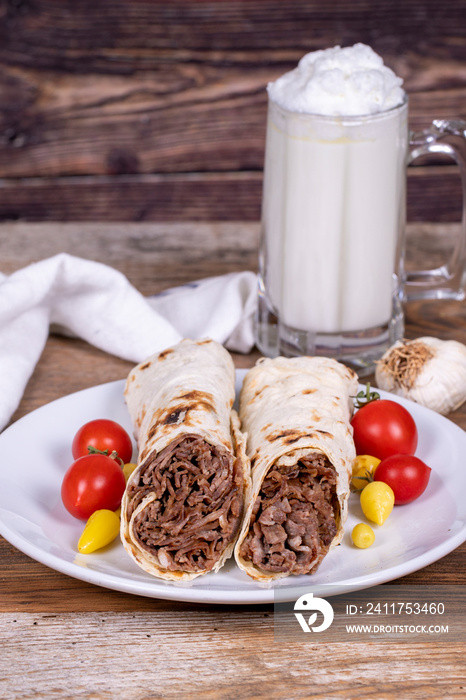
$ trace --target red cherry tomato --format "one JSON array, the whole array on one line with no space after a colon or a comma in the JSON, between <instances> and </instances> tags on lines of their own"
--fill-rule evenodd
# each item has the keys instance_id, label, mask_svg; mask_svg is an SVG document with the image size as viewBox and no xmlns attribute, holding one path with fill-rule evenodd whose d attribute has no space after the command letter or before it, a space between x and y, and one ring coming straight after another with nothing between
<instances>
[{"instance_id":1,"label":"red cherry tomato","mask_svg":"<svg viewBox=\"0 0 466 700\"><path fill-rule=\"evenodd\" d=\"M122 468L116 460L102 454L89 454L79 458L70 466L65 475L62 483L61 494L63 503L68 512L75 517L86 521L96 510L104 509L115 510L120 507L121 499L125 489L126 482Z\"/></svg>"},{"instance_id":2,"label":"red cherry tomato","mask_svg":"<svg viewBox=\"0 0 466 700\"><path fill-rule=\"evenodd\" d=\"M392 455L399 454L414 454L418 441L418 434L415 422L411 415L402 405L390 400L378 399L363 406L357 411L351 421L354 432L353 436L357 455L369 454L382 460Z\"/></svg>"},{"instance_id":3,"label":"red cherry tomato","mask_svg":"<svg viewBox=\"0 0 466 700\"><path fill-rule=\"evenodd\" d=\"M72 452L74 459L90 454L88 448L90 446L103 452L107 451L108 456L115 450L124 463L130 462L132 457L133 448L130 436L117 422L106 419L96 419L85 424L79 429L74 438L72 444Z\"/></svg>"},{"instance_id":4,"label":"red cherry tomato","mask_svg":"<svg viewBox=\"0 0 466 700\"><path fill-rule=\"evenodd\" d=\"M393 455L381 461L377 467L374 474L374 480L384 482L392 488L395 496L395 505L400 505L408 503L418 498L425 490L428 484L432 470L423 461L411 455Z\"/></svg>"}]
</instances>

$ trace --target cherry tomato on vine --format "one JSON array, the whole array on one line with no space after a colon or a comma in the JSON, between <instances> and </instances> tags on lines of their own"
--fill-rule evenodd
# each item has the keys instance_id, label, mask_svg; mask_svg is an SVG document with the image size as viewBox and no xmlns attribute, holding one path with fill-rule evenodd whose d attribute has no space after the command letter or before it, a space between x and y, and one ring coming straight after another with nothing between
<instances>
[{"instance_id":1,"label":"cherry tomato on vine","mask_svg":"<svg viewBox=\"0 0 466 700\"><path fill-rule=\"evenodd\" d=\"M103 454L89 454L79 458L70 466L65 475L62 484L61 493L63 504L70 514L79 519L86 520L97 510L106 509L114 511L119 508L126 484L124 473L118 461Z\"/></svg>"},{"instance_id":2,"label":"cherry tomato on vine","mask_svg":"<svg viewBox=\"0 0 466 700\"><path fill-rule=\"evenodd\" d=\"M124 463L130 462L133 450L132 442L130 437L123 427L113 420L105 419L98 419L85 423L77 432L72 443L72 452L74 459L90 454L88 448L90 447L103 452L107 451L108 456L115 451Z\"/></svg>"},{"instance_id":3,"label":"cherry tomato on vine","mask_svg":"<svg viewBox=\"0 0 466 700\"><path fill-rule=\"evenodd\" d=\"M381 461L376 468L374 475L374 480L384 482L392 488L395 496L395 505L400 505L410 503L419 497L425 490L428 484L432 470L421 460L411 455L393 455Z\"/></svg>"},{"instance_id":4,"label":"cherry tomato on vine","mask_svg":"<svg viewBox=\"0 0 466 700\"><path fill-rule=\"evenodd\" d=\"M385 399L378 399L365 404L356 412L351 421L354 432L353 436L357 455L368 454L382 460L392 455L399 454L414 454L418 441L418 433L415 422L410 413L401 405L396 402Z\"/></svg>"}]
</instances>

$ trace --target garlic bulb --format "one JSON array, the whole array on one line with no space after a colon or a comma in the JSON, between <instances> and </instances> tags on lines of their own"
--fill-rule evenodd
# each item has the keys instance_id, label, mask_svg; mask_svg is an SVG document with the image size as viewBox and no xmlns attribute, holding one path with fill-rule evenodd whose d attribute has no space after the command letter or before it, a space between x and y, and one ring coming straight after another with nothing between
<instances>
[{"instance_id":1,"label":"garlic bulb","mask_svg":"<svg viewBox=\"0 0 466 700\"><path fill-rule=\"evenodd\" d=\"M388 349L376 366L375 379L379 388L410 399L439 413L445 415L459 407L466 399L466 346L455 340L444 341L433 337L422 337L411 341L399 341Z\"/></svg>"}]
</instances>

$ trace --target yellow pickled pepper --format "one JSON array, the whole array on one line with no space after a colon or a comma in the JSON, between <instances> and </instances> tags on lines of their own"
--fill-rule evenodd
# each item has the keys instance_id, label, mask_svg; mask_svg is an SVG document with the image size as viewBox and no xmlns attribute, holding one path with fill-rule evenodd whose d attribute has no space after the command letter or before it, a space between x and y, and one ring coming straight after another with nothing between
<instances>
[{"instance_id":1,"label":"yellow pickled pepper","mask_svg":"<svg viewBox=\"0 0 466 700\"><path fill-rule=\"evenodd\" d=\"M106 509L102 509L94 512L88 520L82 533L78 543L78 552L86 554L91 553L102 548L111 542L118 536L120 528L120 521L118 513Z\"/></svg>"},{"instance_id":2,"label":"yellow pickled pepper","mask_svg":"<svg viewBox=\"0 0 466 700\"><path fill-rule=\"evenodd\" d=\"M352 541L355 546L361 549L365 549L372 545L375 540L375 534L371 527L365 523L358 523L353 529L351 535Z\"/></svg>"},{"instance_id":3,"label":"yellow pickled pepper","mask_svg":"<svg viewBox=\"0 0 466 700\"><path fill-rule=\"evenodd\" d=\"M125 463L123 466L123 472L125 476L127 482L129 478L133 472L137 467L137 464L133 463Z\"/></svg>"},{"instance_id":4,"label":"yellow pickled pepper","mask_svg":"<svg viewBox=\"0 0 466 700\"><path fill-rule=\"evenodd\" d=\"M355 459L352 466L352 475L351 484L354 490L360 491L373 479L374 473L381 460L370 455L358 455Z\"/></svg>"},{"instance_id":5,"label":"yellow pickled pepper","mask_svg":"<svg viewBox=\"0 0 466 700\"><path fill-rule=\"evenodd\" d=\"M362 491L360 497L360 502L362 510L367 519L379 525L384 523L392 511L394 506L394 492L388 484L380 481L372 481Z\"/></svg>"}]
</instances>

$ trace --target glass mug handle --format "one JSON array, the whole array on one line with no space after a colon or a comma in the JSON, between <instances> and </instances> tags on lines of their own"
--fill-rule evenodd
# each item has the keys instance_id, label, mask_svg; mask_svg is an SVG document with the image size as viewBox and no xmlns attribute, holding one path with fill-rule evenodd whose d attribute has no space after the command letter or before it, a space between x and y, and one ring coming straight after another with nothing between
<instances>
[{"instance_id":1,"label":"glass mug handle","mask_svg":"<svg viewBox=\"0 0 466 700\"><path fill-rule=\"evenodd\" d=\"M411 150L408 156L408 165L419 156L431 153L440 153L448 155L454 159L459 166L461 178L463 198L462 215L462 225L449 261L445 264L435 269L409 272L405 273L404 288L404 295L406 300L434 299L452 299L461 300L466 297L466 121L460 120L434 120L428 130L411 134L410 141Z\"/></svg>"}]
</instances>

